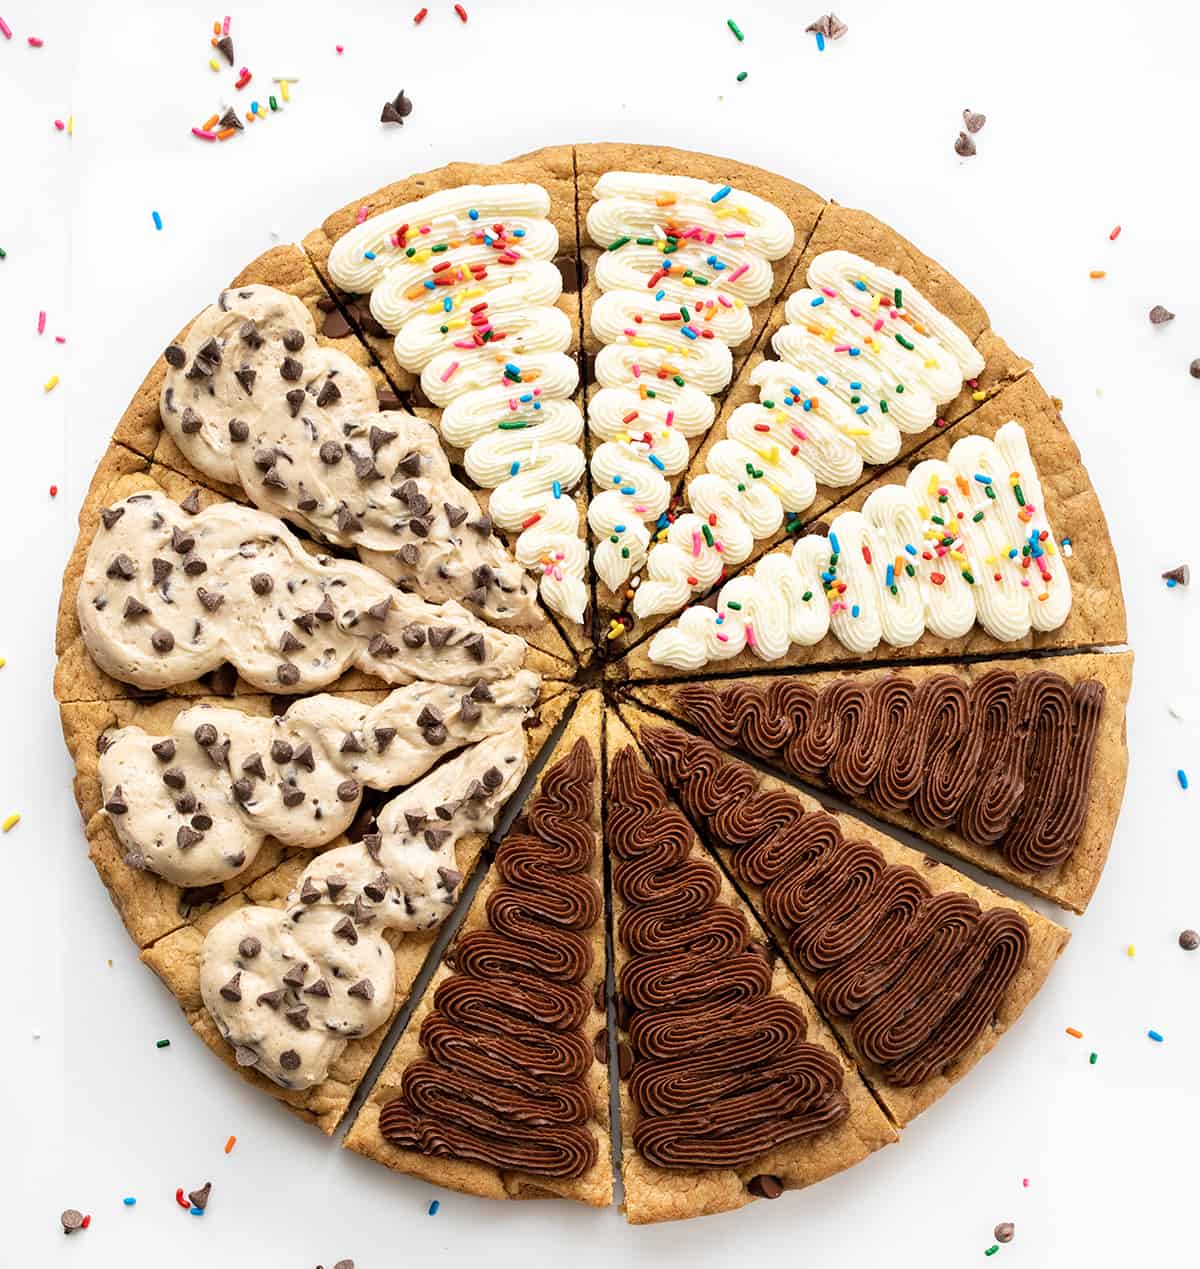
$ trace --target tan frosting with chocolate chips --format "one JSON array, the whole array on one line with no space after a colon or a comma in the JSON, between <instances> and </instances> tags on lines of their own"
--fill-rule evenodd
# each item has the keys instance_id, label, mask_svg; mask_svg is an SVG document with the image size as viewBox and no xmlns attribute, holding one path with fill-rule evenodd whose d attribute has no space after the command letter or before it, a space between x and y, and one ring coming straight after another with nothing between
<instances>
[{"instance_id":1,"label":"tan frosting with chocolate chips","mask_svg":"<svg viewBox=\"0 0 1200 1269\"><path fill-rule=\"evenodd\" d=\"M487 626L453 600L436 605L397 590L388 579L362 564L307 553L300 541L274 516L233 504L219 504L193 515L157 491L132 495L104 511L87 559L76 602L83 636L92 658L109 675L144 688L159 688L190 681L229 660L247 681L266 690L302 693L329 684L352 665L394 684L418 678L457 685L506 677L520 667L527 647L521 638Z\"/></svg>"},{"instance_id":2,"label":"tan frosting with chocolate chips","mask_svg":"<svg viewBox=\"0 0 1200 1269\"><path fill-rule=\"evenodd\" d=\"M519 725L507 732L485 739L438 768L386 805L378 818L378 832L354 844L315 856L283 909L248 906L223 919L207 933L201 956L201 990L204 1003L241 1065L251 1066L284 1088L307 1088L321 1082L350 1039L371 1033L387 1021L395 999L393 941L397 932L428 929L441 923L454 904L461 879L455 859L456 843L468 834L490 832L499 811L520 782L526 768L525 733Z\"/></svg>"},{"instance_id":3,"label":"tan frosting with chocolate chips","mask_svg":"<svg viewBox=\"0 0 1200 1269\"><path fill-rule=\"evenodd\" d=\"M224 293L196 319L183 342L170 347L159 409L165 426L192 464L208 475L243 488L256 506L299 524L326 541L359 550L364 562L434 602L453 598L467 602L486 619L505 625L536 625L544 620L531 579L508 553L470 491L454 478L433 427L403 411L380 414L373 383L366 371L342 353L319 343L310 314L298 298L258 285Z\"/></svg>"},{"instance_id":4,"label":"tan frosting with chocolate chips","mask_svg":"<svg viewBox=\"0 0 1200 1269\"><path fill-rule=\"evenodd\" d=\"M493 684L480 681L469 688L419 682L397 689L375 707L324 694L297 700L281 718L253 716L236 709L203 705L180 711L167 735L150 735L135 725L105 733L98 769L103 801L131 867L149 870L181 887L224 882L252 864L268 834L287 846L314 848L332 841L348 828L360 807L364 787L386 790L411 784L451 751L518 726L538 698L540 678L526 669Z\"/></svg>"}]
</instances>

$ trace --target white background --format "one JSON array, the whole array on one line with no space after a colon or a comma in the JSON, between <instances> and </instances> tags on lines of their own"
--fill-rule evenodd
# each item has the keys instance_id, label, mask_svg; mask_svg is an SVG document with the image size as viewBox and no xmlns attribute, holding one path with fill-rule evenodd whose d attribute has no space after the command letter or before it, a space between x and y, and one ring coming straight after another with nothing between
<instances>
[{"instance_id":1,"label":"white background","mask_svg":"<svg viewBox=\"0 0 1200 1269\"><path fill-rule=\"evenodd\" d=\"M1195 553L1200 385L1186 370L1200 350L1196 63L1200 18L1193 3L843 3L850 34L821 55L803 29L819 3L471 2L465 28L442 0L413 28L416 5L238 3L232 25L238 59L256 74L243 95L206 67L214 3L55 4L0 0L16 38L0 50L0 452L3 456L0 615L0 813L24 817L0 842L4 886L0 1189L0 1264L304 1268L353 1256L359 1269L383 1269L430 1257L493 1265L626 1263L954 1266L980 1262L996 1221L1014 1220L1018 1236L987 1264L1074 1267L1194 1258L1200 957L1178 950L1178 930L1200 924L1200 726L1194 593L1166 590L1157 576ZM1122 567L1138 676L1129 715L1131 775L1111 860L1095 901L1046 987L995 1053L883 1153L818 1188L708 1221L633 1230L616 1215L563 1204L494 1204L436 1191L341 1150L231 1077L189 1033L171 997L140 963L87 860L51 694L53 614L81 495L123 406L170 335L273 238L298 239L330 209L404 174L456 159L495 161L546 143L601 139L670 143L754 161L877 214L931 252L987 302L994 324L1061 398L1107 512ZM226 91L243 106L277 73L301 76L288 109L223 146L190 137ZM989 114L976 158L962 162L951 150L965 105ZM209 1214L196 1220L175 1207L174 1190L214 1181ZM415 104L406 128L379 128L380 104L404 86ZM68 1205L94 1214L90 1231L64 1240L57 1216ZM1161 302L1179 317L1153 330L1145 313ZM1197 784L1182 793L1175 769L1191 769ZM730 15L744 28L743 45L724 26ZM52 128L73 112L73 138Z\"/></svg>"}]
</instances>

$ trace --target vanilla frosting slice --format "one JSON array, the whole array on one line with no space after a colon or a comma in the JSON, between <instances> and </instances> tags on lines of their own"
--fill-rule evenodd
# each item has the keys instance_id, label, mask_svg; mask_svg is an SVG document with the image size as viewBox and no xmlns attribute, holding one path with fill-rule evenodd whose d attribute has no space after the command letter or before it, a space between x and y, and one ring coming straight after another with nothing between
<instances>
[{"instance_id":1,"label":"vanilla frosting slice","mask_svg":"<svg viewBox=\"0 0 1200 1269\"><path fill-rule=\"evenodd\" d=\"M365 220L336 242L328 264L336 284L354 292L371 292L371 313L394 337L395 354L401 366L419 375L425 396L443 408L441 436L464 453L464 467L478 485L493 490L488 509L496 525L516 537L513 555L537 577L543 601L570 621L581 622L589 598L582 574L586 559L578 546L578 516L568 495L583 479L582 416L571 398L578 384L578 365L569 354L576 332L570 317L554 306L562 291L562 277L554 261L559 245L547 191L533 183L449 188Z\"/></svg>"},{"instance_id":2,"label":"vanilla frosting slice","mask_svg":"<svg viewBox=\"0 0 1200 1269\"><path fill-rule=\"evenodd\" d=\"M305 1089L322 1082L349 1040L374 1033L391 1015L395 1002L395 959L393 948L399 934L439 926L453 907L462 877L456 865L456 846L467 834L487 834L526 770L525 734L520 726L481 741L439 767L387 804L377 817L377 830L355 844L334 848L313 857L283 908L248 905L221 920L206 934L199 964L202 1000L240 1066L251 1067L286 1089Z\"/></svg>"},{"instance_id":3,"label":"vanilla frosting slice","mask_svg":"<svg viewBox=\"0 0 1200 1269\"><path fill-rule=\"evenodd\" d=\"M864 465L890 463L900 452L902 433L916 433L934 424L939 406L959 393L964 381L980 373L984 362L967 336L899 275L845 251L829 251L816 256L807 269L808 286L793 293L784 307L788 323L771 340L779 360L762 361L749 376L760 392L760 402L738 406L727 421L726 436L705 455L706 471L690 481L686 499L695 512L702 501L710 532L701 549L718 555L728 571L748 560L754 542L775 535L788 515L803 511L815 500L818 483L834 489L852 484L861 477ZM648 552L649 584L642 584L634 599L634 613L641 618L676 610L721 571L695 556L682 562L671 536Z\"/></svg>"},{"instance_id":4,"label":"vanilla frosting slice","mask_svg":"<svg viewBox=\"0 0 1200 1269\"><path fill-rule=\"evenodd\" d=\"M540 679L533 671L524 670L490 684L481 679L470 687L418 682L399 688L373 706L326 694L300 698L283 715L262 718L231 707L201 705L181 710L165 735L151 735L134 725L103 733L98 771L103 803L131 868L150 871L181 887L224 882L252 865L267 835L287 846L313 848L330 843L349 827L361 805L364 788L386 790L411 784L452 751L520 724L538 699Z\"/></svg>"},{"instance_id":5,"label":"vanilla frosting slice","mask_svg":"<svg viewBox=\"0 0 1200 1269\"><path fill-rule=\"evenodd\" d=\"M113 677L149 689L187 682L228 662L252 685L275 692L303 693L327 685L352 665L397 685L417 679L456 684L502 678L520 669L527 647L520 637L486 625L453 600L434 605L396 588L389 579L363 564L308 552L280 519L237 504L216 504L200 512L192 499L178 504L156 491L134 494L102 510L77 594L77 610L86 647L98 666Z\"/></svg>"},{"instance_id":6,"label":"vanilla frosting slice","mask_svg":"<svg viewBox=\"0 0 1200 1269\"><path fill-rule=\"evenodd\" d=\"M671 500L671 479L685 470L689 457L688 440L707 431L716 415L711 397L728 386L732 372L731 348L742 344L753 331L750 307L768 299L774 289L771 262L787 254L794 242L793 226L782 210L746 192L684 176L612 171L600 176L586 221L591 240L605 249L595 267L596 282L604 293L591 310L592 329L605 346L595 360L598 389L588 404L589 429L602 442L593 449L591 468L595 492L587 517L596 542L592 556L599 577L613 591L646 563L650 534L647 524L663 517ZM652 594L691 594L674 542L652 575Z\"/></svg>"},{"instance_id":7,"label":"vanilla frosting slice","mask_svg":"<svg viewBox=\"0 0 1200 1269\"><path fill-rule=\"evenodd\" d=\"M677 625L660 631L650 644L650 660L679 669L698 669L711 661L731 658L748 648L766 662L784 656L791 645L812 646L830 632L850 651L863 655L881 644L910 647L928 630L944 638L962 638L977 622L998 642L1017 642L1035 631L1057 630L1067 619L1071 606L1070 580L1043 503L1042 485L1022 426L1010 420L991 438L972 434L955 442L945 460L927 460L915 466L905 485L886 485L872 492L860 511L846 511L833 518L828 537L806 535L789 550L766 555L750 573L734 578L721 589L715 609L699 605L685 611Z\"/></svg>"},{"instance_id":8,"label":"vanilla frosting slice","mask_svg":"<svg viewBox=\"0 0 1200 1269\"><path fill-rule=\"evenodd\" d=\"M495 624L530 628L544 621L533 584L495 535L472 493L454 478L433 428L402 410L380 414L370 374L342 353L319 343L308 311L298 299L268 287L253 286L227 291L196 319L183 341L170 347L159 409L166 428L196 467L219 479L242 487L258 507L290 520L328 542L357 549L363 561L430 600L458 599Z\"/></svg>"}]
</instances>

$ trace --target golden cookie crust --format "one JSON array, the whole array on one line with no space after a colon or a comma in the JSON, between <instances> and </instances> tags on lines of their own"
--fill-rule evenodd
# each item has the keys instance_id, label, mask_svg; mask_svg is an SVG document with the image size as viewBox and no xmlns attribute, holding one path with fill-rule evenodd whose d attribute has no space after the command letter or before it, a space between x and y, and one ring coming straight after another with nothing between
<instances>
[{"instance_id":1,"label":"golden cookie crust","mask_svg":"<svg viewBox=\"0 0 1200 1269\"><path fill-rule=\"evenodd\" d=\"M346 1138L343 1146L396 1170L460 1192L498 1199L566 1197L593 1206L611 1205L613 1192L609 1078L609 1067L594 1059L588 1079L595 1110L589 1124L598 1144L596 1163L579 1178L555 1178L499 1169L459 1158L435 1157L396 1147L382 1137L379 1131L380 1108L398 1094L405 1068L423 1053L419 1040L420 1025L432 1009L435 989L451 972L444 963L437 970ZM592 822L598 845L589 874L603 892L604 882L603 852L600 848L603 756L602 745L605 712L599 691L586 692L546 761L529 797L536 796L544 771L567 753L581 737L592 747L597 773L593 795ZM582 984L593 999L606 974L605 922L599 919L591 932L594 956L591 970ZM499 880L494 871L484 879L456 936L487 925L486 902ZM590 1036L607 1029L606 1011L594 1002L584 1032Z\"/></svg>"}]
</instances>

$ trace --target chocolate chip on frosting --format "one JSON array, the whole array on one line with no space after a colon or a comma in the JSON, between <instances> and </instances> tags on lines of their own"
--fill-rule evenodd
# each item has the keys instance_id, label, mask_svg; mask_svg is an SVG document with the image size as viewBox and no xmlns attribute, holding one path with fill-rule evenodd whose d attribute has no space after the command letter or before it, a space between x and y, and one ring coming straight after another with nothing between
<instances>
[{"instance_id":1,"label":"chocolate chip on frosting","mask_svg":"<svg viewBox=\"0 0 1200 1269\"><path fill-rule=\"evenodd\" d=\"M315 759L314 752L310 743L306 742L295 750L293 759L294 763L312 773L315 769Z\"/></svg>"},{"instance_id":2,"label":"chocolate chip on frosting","mask_svg":"<svg viewBox=\"0 0 1200 1269\"><path fill-rule=\"evenodd\" d=\"M295 352L299 351L303 348L305 341L305 336L301 331L295 328L290 328L282 335L282 341L284 348L290 352Z\"/></svg>"},{"instance_id":3,"label":"chocolate chip on frosting","mask_svg":"<svg viewBox=\"0 0 1200 1269\"><path fill-rule=\"evenodd\" d=\"M241 971L237 971L220 989L220 995L225 999L232 1002L239 1002L242 998L242 994L240 986Z\"/></svg>"},{"instance_id":4,"label":"chocolate chip on frosting","mask_svg":"<svg viewBox=\"0 0 1200 1269\"><path fill-rule=\"evenodd\" d=\"M303 364L293 357L289 356L284 358L280 366L280 375L284 380L294 382L299 380L303 373Z\"/></svg>"},{"instance_id":5,"label":"chocolate chip on frosting","mask_svg":"<svg viewBox=\"0 0 1200 1269\"><path fill-rule=\"evenodd\" d=\"M299 1054L293 1050L289 1049L284 1051L280 1054L279 1063L282 1068L286 1070L295 1070L299 1068L301 1061Z\"/></svg>"},{"instance_id":6,"label":"chocolate chip on frosting","mask_svg":"<svg viewBox=\"0 0 1200 1269\"><path fill-rule=\"evenodd\" d=\"M175 369L182 369L186 363L186 354L183 348L178 345L172 344L167 347L164 353L164 357L168 365Z\"/></svg>"},{"instance_id":7,"label":"chocolate chip on frosting","mask_svg":"<svg viewBox=\"0 0 1200 1269\"><path fill-rule=\"evenodd\" d=\"M218 735L217 728L208 722L197 727L194 731L194 737L197 743L203 748L213 745L217 741Z\"/></svg>"},{"instance_id":8,"label":"chocolate chip on frosting","mask_svg":"<svg viewBox=\"0 0 1200 1269\"><path fill-rule=\"evenodd\" d=\"M131 620L149 613L151 609L133 596L128 596L123 609L123 617L127 620Z\"/></svg>"},{"instance_id":9,"label":"chocolate chip on frosting","mask_svg":"<svg viewBox=\"0 0 1200 1269\"><path fill-rule=\"evenodd\" d=\"M100 514L102 522L106 530L111 530L125 513L125 508L121 507L115 508L103 508Z\"/></svg>"},{"instance_id":10,"label":"chocolate chip on frosting","mask_svg":"<svg viewBox=\"0 0 1200 1269\"><path fill-rule=\"evenodd\" d=\"M122 785L116 785L113 789L112 793L104 805L104 809L111 815L125 815L128 811L128 805L123 795Z\"/></svg>"},{"instance_id":11,"label":"chocolate chip on frosting","mask_svg":"<svg viewBox=\"0 0 1200 1269\"><path fill-rule=\"evenodd\" d=\"M228 430L231 440L237 443L243 443L249 438L249 425L242 420L235 418L230 420L228 426Z\"/></svg>"},{"instance_id":12,"label":"chocolate chip on frosting","mask_svg":"<svg viewBox=\"0 0 1200 1269\"><path fill-rule=\"evenodd\" d=\"M175 756L176 750L176 745L174 739L166 738L151 745L151 749L155 756L162 761L169 761Z\"/></svg>"},{"instance_id":13,"label":"chocolate chip on frosting","mask_svg":"<svg viewBox=\"0 0 1200 1269\"><path fill-rule=\"evenodd\" d=\"M176 841L179 848L185 850L192 848L203 839L203 834L189 825L181 825L178 829L176 835Z\"/></svg>"},{"instance_id":14,"label":"chocolate chip on frosting","mask_svg":"<svg viewBox=\"0 0 1200 1269\"><path fill-rule=\"evenodd\" d=\"M306 400L306 394L302 388L296 388L288 391L285 395L285 399L289 407L290 413L293 418L297 417Z\"/></svg>"},{"instance_id":15,"label":"chocolate chip on frosting","mask_svg":"<svg viewBox=\"0 0 1200 1269\"><path fill-rule=\"evenodd\" d=\"M173 650L175 643L174 635L166 629L157 629L151 637L151 643L155 651L165 654Z\"/></svg>"},{"instance_id":16,"label":"chocolate chip on frosting","mask_svg":"<svg viewBox=\"0 0 1200 1269\"><path fill-rule=\"evenodd\" d=\"M163 772L162 779L163 783L168 787L177 790L183 789L186 785L186 774L179 768L169 768ZM174 747L172 742L172 757L174 754Z\"/></svg>"},{"instance_id":17,"label":"chocolate chip on frosting","mask_svg":"<svg viewBox=\"0 0 1200 1269\"><path fill-rule=\"evenodd\" d=\"M366 978L363 978L354 983L348 990L348 995L359 998L369 1002L374 999L374 987L372 981Z\"/></svg>"},{"instance_id":18,"label":"chocolate chip on frosting","mask_svg":"<svg viewBox=\"0 0 1200 1269\"><path fill-rule=\"evenodd\" d=\"M316 398L316 405L321 408L326 408L341 399L342 394L339 388L332 378L328 378L321 388Z\"/></svg>"},{"instance_id":19,"label":"chocolate chip on frosting","mask_svg":"<svg viewBox=\"0 0 1200 1269\"><path fill-rule=\"evenodd\" d=\"M105 573L110 579L131 580L135 575L136 569L133 561L127 554L117 554L110 563Z\"/></svg>"},{"instance_id":20,"label":"chocolate chip on frosting","mask_svg":"<svg viewBox=\"0 0 1200 1269\"><path fill-rule=\"evenodd\" d=\"M199 496L200 492L198 488L193 488L185 498L180 501L180 508L190 515L195 515L199 513L200 509L200 505Z\"/></svg>"},{"instance_id":21,"label":"chocolate chip on frosting","mask_svg":"<svg viewBox=\"0 0 1200 1269\"><path fill-rule=\"evenodd\" d=\"M299 805L304 801L305 795L302 789L293 784L284 783L281 787L281 798L286 808L292 809Z\"/></svg>"},{"instance_id":22,"label":"chocolate chip on frosting","mask_svg":"<svg viewBox=\"0 0 1200 1269\"><path fill-rule=\"evenodd\" d=\"M248 1046L239 1044L235 1046L234 1055L236 1064L240 1067L251 1067L256 1065L259 1060L259 1056L255 1049Z\"/></svg>"},{"instance_id":23,"label":"chocolate chip on frosting","mask_svg":"<svg viewBox=\"0 0 1200 1269\"><path fill-rule=\"evenodd\" d=\"M353 945L358 943L358 933L353 921L348 916L344 916L333 926L333 932L335 936L344 940Z\"/></svg>"},{"instance_id":24,"label":"chocolate chip on frosting","mask_svg":"<svg viewBox=\"0 0 1200 1269\"><path fill-rule=\"evenodd\" d=\"M344 802L352 802L359 796L360 786L357 780L351 779L347 779L339 784L336 791L338 799Z\"/></svg>"},{"instance_id":25,"label":"chocolate chip on frosting","mask_svg":"<svg viewBox=\"0 0 1200 1269\"><path fill-rule=\"evenodd\" d=\"M185 434L194 435L200 432L203 425L203 421L200 415L190 406L185 406L182 413L180 425L181 429Z\"/></svg>"},{"instance_id":26,"label":"chocolate chip on frosting","mask_svg":"<svg viewBox=\"0 0 1200 1269\"><path fill-rule=\"evenodd\" d=\"M299 682L300 676L300 670L293 664L284 662L277 667L276 675L280 684L287 686L292 686Z\"/></svg>"}]
</instances>

